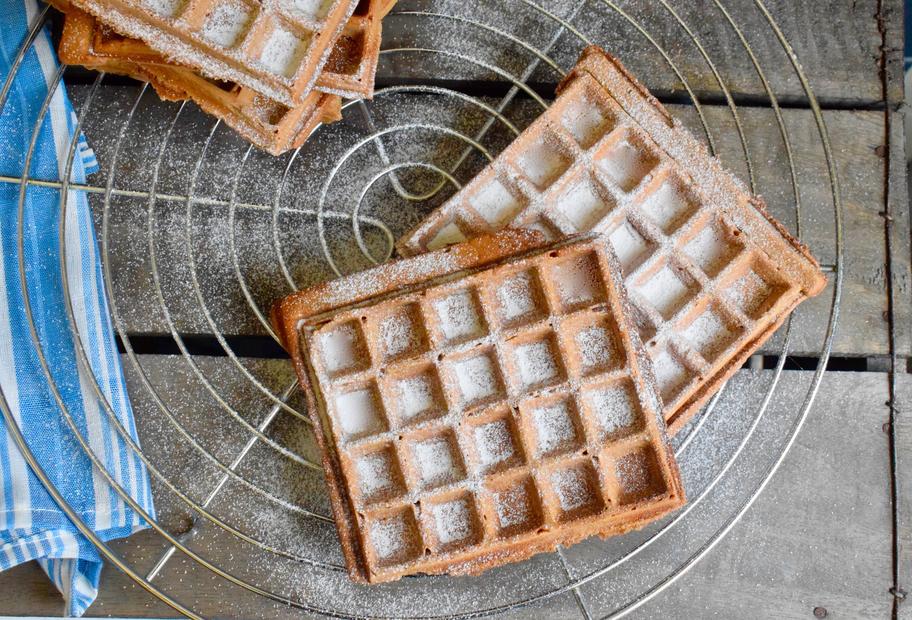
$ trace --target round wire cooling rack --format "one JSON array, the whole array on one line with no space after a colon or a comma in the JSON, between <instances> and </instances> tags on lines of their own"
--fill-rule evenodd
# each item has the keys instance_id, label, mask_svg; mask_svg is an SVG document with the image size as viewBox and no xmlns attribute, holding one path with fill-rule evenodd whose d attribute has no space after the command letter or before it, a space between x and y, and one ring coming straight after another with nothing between
<instances>
[{"instance_id":1,"label":"round wire cooling rack","mask_svg":"<svg viewBox=\"0 0 912 620\"><path fill-rule=\"evenodd\" d=\"M39 127L35 128L21 176L0 177L0 182L18 185L20 222L27 191L34 186L87 191L99 226L99 241L112 318L120 339L141 442L134 442L95 383L93 388L127 447L147 466L155 490L157 516L146 514L105 469L63 404L35 328L28 296L24 307L35 348L65 421L79 444L114 490L149 522L152 531L139 542L104 543L91 532L58 493L32 455L0 393L0 407L18 445L55 500L109 561L158 599L187 616L314 613L337 617L475 617L568 604L585 617L621 617L639 608L682 576L722 540L760 495L778 469L809 413L830 354L842 287L842 226L839 187L823 115L794 51L762 0L708 1L698 8L605 0L513 1L508 2L401 4L386 20L379 87L373 100L347 102L342 122L318 128L303 147L279 159L259 153L189 104L162 104L147 87L126 86L100 74L91 84L69 83L79 123L98 153L103 170L85 184L29 177ZM380 586L355 586L347 578L322 484L322 471L292 370L277 356L267 315L270 302L307 284L370 266L391 257L394 239L478 172L549 104L545 94L569 69L584 46L595 43L617 53L624 62L656 71L645 76L684 93L666 93L680 116L757 191L768 177L780 183L777 214L801 237L801 187L787 120L770 77L786 74L808 101L831 195L832 298L819 334L797 334L820 360L813 377L795 386L783 380L783 366L796 332L790 319L767 351L779 357L775 369L736 376L674 440L690 503L670 518L622 538L588 542L474 578L413 577ZM759 113L738 106L719 47L740 56L768 101L763 124L748 118ZM18 67L48 15L41 12L0 93L1 110ZM701 25L718 22L731 39L729 47L708 44ZM67 310L80 364L88 368L89 353L69 305ZM776 156L752 157L760 130ZM60 240L66 237L66 199L60 199ZM17 261L23 284L26 267L20 230ZM169 348L170 355L147 355L148 341ZM70 169L78 146L74 137L65 163Z\"/></svg>"}]
</instances>

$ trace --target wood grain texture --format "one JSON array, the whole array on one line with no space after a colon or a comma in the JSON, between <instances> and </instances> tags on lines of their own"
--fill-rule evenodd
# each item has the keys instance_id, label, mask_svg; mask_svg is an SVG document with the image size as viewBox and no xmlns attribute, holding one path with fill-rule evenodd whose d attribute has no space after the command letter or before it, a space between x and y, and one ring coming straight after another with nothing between
<instances>
[{"instance_id":1,"label":"wood grain texture","mask_svg":"<svg viewBox=\"0 0 912 620\"><path fill-rule=\"evenodd\" d=\"M889 414L885 401L888 377L884 374L827 373L818 398L796 442L767 489L722 542L674 584L635 612L631 618L652 618L670 614L674 617L771 618L812 619L814 607L824 607L832 618L888 618L891 610L891 513L887 437L882 428ZM596 618L620 603L603 597L608 584L595 583L587 593ZM730 494L741 495L737 489L723 490L715 501L726 503ZM906 394L912 387L912 377L904 376L899 380ZM796 402L774 402L772 416L778 407L796 406ZM750 472L737 481L753 487ZM788 382L782 388L787 395L794 384Z\"/></svg>"},{"instance_id":2,"label":"wood grain texture","mask_svg":"<svg viewBox=\"0 0 912 620\"><path fill-rule=\"evenodd\" d=\"M670 614L675 617L763 617L806 618L815 605L823 605L836 617L882 617L891 600L887 592L890 580L890 507L886 437L881 428L886 419L887 375L878 373L828 373L807 422L773 482L722 543L675 584L634 615L641 618ZM580 589L591 616L598 617L624 602L624 583L663 576L687 557L736 509L758 482L786 436L801 398L807 392L812 372L785 371L768 412L735 466L686 520L629 565ZM692 501L729 458L741 425L750 422L755 412L744 412L743 402L759 402L773 373L741 371L726 390L717 409L682 458ZM155 580L167 592L204 615L228 618L306 618L312 616L254 595L215 577L178 553ZM274 589L313 600L317 585L307 566L263 554L204 523L190 544L196 551L235 574ZM0 609L9 614L59 614L60 599L37 568L28 565L0 575ZM174 615L116 571L107 569L99 599L90 614L159 617ZM200 397L198 412L216 424L218 407L205 406L199 386L170 357L152 356L141 359L156 384L171 386L176 399ZM607 541L588 541L564 551L572 573L583 574L647 532ZM148 571L167 546L164 541L149 531L113 545L140 572ZM525 575L524 595L563 579L556 555L546 555L514 568ZM513 617L581 618L574 596L569 593L514 613ZM211 509L231 523L243 517L243 489L229 486ZM156 498L163 524L176 533L186 508L158 486ZM185 469L168 473L195 495L213 481L206 469L188 463ZM362 590L346 583L344 575L320 601L356 605ZM155 411L142 396L135 398L142 439L163 431L154 423ZM159 465L174 454L165 440L148 442L146 453ZM268 454L252 453L244 474L262 470ZM470 578L462 595L453 591L437 605L450 605L473 592ZM259 537L258 522L249 518L241 522L247 532ZM288 528L261 511L258 516L277 530ZM905 395L912 395L912 377L900 380ZM206 369L218 375L225 362L213 360ZM403 596L412 596L421 583L404 584ZM475 579L489 588L505 576ZM250 399L250 385L238 384L235 392ZM701 465L711 446L722 449ZM266 372L281 380L281 368ZM246 400L251 411L258 410L255 400ZM215 432L199 426L197 433Z\"/></svg>"},{"instance_id":3,"label":"wood grain texture","mask_svg":"<svg viewBox=\"0 0 912 620\"><path fill-rule=\"evenodd\" d=\"M675 584L635 613L633 617L812 617L815 606L826 607L831 617L888 617L892 605L886 435L879 429L886 419L887 375L828 373L800 438L768 489L725 540ZM845 292L834 354L887 356L891 336L884 318L887 277L893 280L896 350L902 357L910 355L909 201L902 187L901 124L898 114L888 137L881 112L829 111L825 116L840 173L845 204ZM820 3L769 0L766 4L792 45L824 106L867 107L902 102L900 0L828 0ZM263 334L238 287L226 243L227 205L200 205L189 229L182 218L186 204L159 200L154 234L166 301L178 331L193 333L208 330L189 275L186 247L195 249L206 303L220 329L237 334ZM184 112L175 134L182 148L167 151L157 180L149 173L175 109L145 96L122 145L115 186L147 191L155 180L159 191L227 199L246 145L220 128L195 184L191 175L212 122L190 108ZM700 38L739 103L750 149L758 163L758 188L793 231L797 225L783 167L784 151L761 83L733 30L718 19L704 19L704 2L671 3ZM126 328L136 333L162 332L167 326L150 283L145 199L115 197L111 214L111 266ZM178 420L222 458L238 448L237 429L225 434L226 413L181 358L141 358L151 382L164 393ZM798 164L804 208L801 232L825 262L833 260L832 209L816 129L806 108L785 112ZM309 615L232 587L178 557L159 579L169 591L206 614L229 618L305 618ZM588 0L594 18L575 23L597 42L605 43L662 95L675 102L687 93L661 56L626 20L607 15L602 0ZM127 364L141 428L150 454L168 476L199 498L221 473L190 450L172 450L179 435L148 398ZM720 88L697 49L669 24L660 4L630 0L616 3L649 28L703 102L723 103ZM238 209L236 233L240 268L261 307L287 291L273 251L252 241L271 232L269 210ZM908 375L897 376L899 411L897 418L899 581L912 591L912 423L912 385ZM724 1L754 48L776 94L800 109L808 103L788 61L750 0ZM0 574L0 614L57 616L63 601L32 562ZM332 277L311 232L316 220L307 213L282 212L282 240L299 285ZM102 591L89 616L173 617L173 613L114 569L105 568ZM221 359L200 362L202 375L230 394L228 402L251 424L259 422L271 399L253 391L237 367ZM103 111L91 116L86 130L106 167L136 90L126 87L104 89ZM250 163L241 179L238 196L252 203L271 206L283 167L279 161ZM720 154L741 176L747 176L731 116L723 107L708 107L706 116L717 137ZM817 351L829 305L826 294L796 317L795 351ZM114 545L139 570L148 570L167 545L147 531ZM496 44L497 37L465 36L465 27L436 32L428 44L478 53ZM582 618L575 598L567 593L541 606L514 612L513 617ZM390 140L404 158L424 157L445 165L463 145L438 138L435 150L421 151L410 140ZM246 369L272 390L281 390L291 373L282 361L242 360ZM464 72L465 62L440 61L431 77L485 92L466 80L493 80L489 71ZM533 43L545 42L552 32L535 13L516 11L506 25ZM282 204L301 208L319 187L302 166L294 169ZM387 54L381 63L380 80L424 79L405 55ZM409 17L395 17L387 23L386 48L427 40L409 30ZM307 454L307 443L289 414L270 436ZM163 525L177 531L186 524L187 510L171 498L159 502ZM237 561L229 544L204 532L198 549L228 563ZM607 608L609 587L596 582L582 596L592 617ZM499 53L500 64L519 74L531 57L517 48ZM471 128L484 119L462 109L454 120L437 108L438 123ZM886 269L885 187L894 220L890 277ZM802 393L810 374L786 371L781 391ZM341 256L352 243L345 219L327 223L343 240L333 249ZM462 4L400 1L399 11L425 7L458 12ZM564 41L553 53L562 68L570 67L579 49ZM699 540L688 533L667 552L683 553ZM494 151L508 142L507 132L495 132L484 143ZM565 15L573 0L549 0L547 7ZM517 125L530 119L517 104L507 114ZM223 503L213 509L245 520L238 508ZM886 88L878 72L882 46L887 57ZM271 482L255 466L242 473L265 484ZM532 79L553 84L556 74L542 69ZM382 249L382 238L367 227L368 245ZM676 113L696 127L692 108L678 107ZM889 170L874 149L889 144ZM333 209L347 206L341 193L329 196ZM900 617L912 620L912 602L899 606ZM476 158L460 174L470 176L483 162ZM306 495L307 482L297 487L274 490ZM302 160L329 156L304 148ZM429 180L415 173L404 177L419 186ZM344 269L364 268L363 261L341 262ZM558 564L543 564L537 570L562 571ZM750 481L758 470L734 473ZM343 170L361 183L366 174ZM786 430L772 424L770 438ZM757 378L740 372L747 386ZM168 497L159 484L156 497Z\"/></svg>"},{"instance_id":4,"label":"wood grain texture","mask_svg":"<svg viewBox=\"0 0 912 620\"><path fill-rule=\"evenodd\" d=\"M663 95L686 95L682 77L699 97L721 98L723 91L691 34L717 69L722 83L738 98L767 99L767 93L751 59L733 26L713 1L668 2L684 26L660 2L553 0L538 4L562 19L567 19L580 35L566 30L550 54L563 71L572 67L584 45L581 36L615 54L654 91ZM497 2L464 3L453 1L402 0L384 24L384 49L417 48L457 52L469 58L443 57L428 63L428 52L388 51L382 58L378 74L380 82L399 83L403 78L472 81L503 81L504 77L471 62L470 58L488 58L499 49L500 65L514 76L520 76L536 56L516 43L506 51L503 37L466 22L432 17L436 29L416 29L416 23L427 24L430 18L400 15L413 10L424 10L495 25L499 30L540 49L547 45L561 23L518 1L507 5ZM857 105L881 100L881 84L877 74L881 42L877 0L808 2L769 0L763 3L792 46L808 77L815 95L829 105ZM791 102L807 102L806 95L787 56L755 0L723 0L718 4L724 7L745 38L776 96ZM555 84L557 74L552 68L534 72L533 81Z\"/></svg>"},{"instance_id":5,"label":"wood grain texture","mask_svg":"<svg viewBox=\"0 0 912 620\"><path fill-rule=\"evenodd\" d=\"M897 468L896 504L897 508L897 528L899 551L897 562L897 573L899 589L905 592L905 599L898 604L899 618L906 620L912 618L912 600L908 597L912 589L912 388L906 374L899 383L899 389L896 395L895 445Z\"/></svg>"},{"instance_id":6,"label":"wood grain texture","mask_svg":"<svg viewBox=\"0 0 912 620\"><path fill-rule=\"evenodd\" d=\"M177 332L195 334L263 335L267 334L245 297L238 271L257 309L265 314L272 302L291 292L282 274L276 247L280 249L296 285L305 286L334 277L321 249L315 216L321 186L313 179L324 179L337 157L360 138L355 122L329 129L319 141L320 153L304 150L279 201L283 207L299 211L281 211L274 230L272 210L283 169L277 161L252 155L237 179L237 199L263 205L263 209L237 208L232 215L228 205L192 204L157 196L150 224L147 199L114 196L109 206L111 289L128 333L169 333L169 320ZM842 189L844 280L841 317L833 354L847 356L888 355L890 326L883 316L887 307L884 161L877 148L885 143L882 112L831 111L824 114ZM782 113L797 172L801 213L799 222L784 143L772 109L740 107L738 117L752 164L757 189L784 224L803 238L822 263L834 266L836 254L833 199L818 128L810 111L786 109ZM206 129L192 113L179 119L155 191L229 200L237 168L228 163L245 149L231 133L217 133L197 180L188 178L187 169L194 170L194 147ZM349 196L358 195L384 163L369 146L353 154L330 188L327 206L344 216L324 220L332 254L343 272L367 268L349 224L356 203ZM453 127L472 136L485 120L458 101L403 94L391 99L381 98L372 105L378 126L396 126L404 122ZM128 132L115 173L115 186L130 189L150 188L149 170L133 163L156 159L162 132L175 108L144 99L141 112L148 122ZM705 139L707 128L722 160L743 179L749 179L741 136L731 111L725 106L704 106L705 129L693 106L671 106L674 113ZM453 190L445 190L433 200L418 204L399 199L384 181L372 187L361 213L387 223L395 236L405 231ZM421 161L447 168L461 155L464 143L443 134L419 145L407 140L412 131L385 138L386 151L394 162ZM799 355L819 355L832 303L832 287L803 306L796 315L791 351ZM86 128L103 161L111 161L115 124ZM529 100L515 101L506 114L520 128L535 119L541 107ZM101 103L114 119L130 101L129 88L112 88L112 96ZM492 154L499 152L510 136L495 130L482 141ZM387 241L374 229L365 225L365 240L381 257ZM484 161L475 157L455 174L462 183L471 178ZM912 351L909 332L900 332L896 344L901 356ZM153 255L163 298L159 299L153 272ZM91 200L100 220L103 205L97 196ZM774 354L781 349L776 339L763 350ZM408 118L397 117L391 108L408 110ZM897 225L898 245L909 238ZM897 217L902 217L902 203L896 202Z\"/></svg>"}]
</instances>

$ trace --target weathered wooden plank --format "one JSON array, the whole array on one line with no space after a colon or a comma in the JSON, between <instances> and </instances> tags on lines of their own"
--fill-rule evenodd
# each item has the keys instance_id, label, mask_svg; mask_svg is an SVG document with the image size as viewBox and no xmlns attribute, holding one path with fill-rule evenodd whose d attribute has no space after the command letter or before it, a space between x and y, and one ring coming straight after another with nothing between
<instances>
[{"instance_id":1,"label":"weathered wooden plank","mask_svg":"<svg viewBox=\"0 0 912 620\"><path fill-rule=\"evenodd\" d=\"M661 615L742 617L755 615L802 618L820 604L835 616L884 617L891 573L887 438L881 428L886 416L887 375L875 373L831 373L826 376L804 430L768 489L722 543L690 572L638 613L642 617ZM554 555L475 579L413 580L399 585L359 588L330 572L280 558L238 541L205 523L190 544L195 550L233 574L294 598L369 614L385 610L401 616L416 597L452 611L477 606L479 601L512 600L554 587L563 577ZM650 574L665 575L729 517L759 480L780 449L810 382L812 373L785 371L754 436L720 483L684 521L640 556L583 588L583 596L594 618L624 602L623 584L651 585ZM679 458L692 502L735 451L772 379L772 372L740 372L730 384L714 413ZM155 580L166 591L204 615L233 618L310 617L232 586L177 554ZM216 514L256 537L270 532L283 549L306 551L290 533L301 526L241 488L229 485L211 507ZM155 386L175 391L174 401L188 400L187 408L223 430L199 427L193 431L202 437L229 429L230 444L238 446L246 435L221 416L210 415L215 408L173 358L144 355L141 360ZM155 418L162 416L142 395L133 394L146 455L157 465L184 460L187 471L174 481L195 496L214 480L208 470L183 457L170 442L151 440L150 433L163 433ZM7 613L56 613L60 601L35 569L23 568L0 575L0 611ZM116 571L108 569L94 614L160 617L173 615ZM602 566L655 529L610 541L588 541L565 551L575 575ZM149 570L167 546L161 538L146 532L114 545L141 572ZM567 593L545 603L513 612L516 617L580 618L573 596ZM156 486L156 504L169 530L178 526L175 517L187 508ZM252 452L243 473L264 472L278 463L275 453ZM249 404L251 417L262 411L249 384L236 381L233 393ZM290 445L301 426L292 423L271 435ZM297 471L280 469L275 478L291 486ZM213 360L207 369L214 374L227 373L225 360ZM281 380L283 374L268 361L261 370ZM6 584L16 584L17 597L4 597ZM912 379L901 378L905 395L912 395ZM332 560L332 553L306 556Z\"/></svg>"},{"instance_id":2,"label":"weathered wooden plank","mask_svg":"<svg viewBox=\"0 0 912 620\"><path fill-rule=\"evenodd\" d=\"M889 618L893 598L888 591L892 583L892 534L887 437L882 428L887 418L887 375L876 373L827 373L804 429L769 486L723 541L675 583L636 611L631 617L747 617L810 618L816 606L826 609L831 617ZM719 525L715 515L741 505L767 467L744 470L736 465L728 482L723 481L690 516L695 518L670 536L676 542L660 543L645 553L643 573L653 574L651 585L657 583L667 562L682 562L699 549ZM628 602L633 594L622 585L643 575L631 577L621 569L583 589L596 618ZM785 412L798 410L811 374L785 373L780 398L774 398L769 415L776 419ZM762 428L740 458L750 461L760 452L770 451L762 461L770 464L781 447L781 439L794 417L791 412L779 420L773 441ZM705 462L707 468L718 468L724 454ZM901 378L905 390L912 388L912 377ZM684 478L695 475L684 460ZM757 389L748 387L746 404Z\"/></svg>"},{"instance_id":3,"label":"weathered wooden plank","mask_svg":"<svg viewBox=\"0 0 912 620\"><path fill-rule=\"evenodd\" d=\"M255 312L266 313L271 302L292 291L281 270L280 253L296 286L305 286L334 276L321 247L316 211L323 184L338 163L337 175L328 185L324 207L341 215L324 219L326 246L342 273L370 266L358 248L350 220L363 191L359 214L382 221L396 237L453 191L449 187L426 202L405 201L395 194L386 178L368 187L386 165L373 144L363 144L339 163L366 133L360 111L352 107L345 122L322 129L294 161L284 187L281 183L287 161L256 154L244 159L246 148L234 135L218 130L194 178L208 126L193 108L183 111L164 150L162 137L176 108L147 98L140 101L138 120L127 129L119 161L114 162L118 121L102 124L93 119L87 130L106 169L99 181L113 168L115 187L148 191L152 186L154 165L162 152L156 192L229 200L234 186L237 200L264 205L261 209L187 202L158 198L150 225L147 199L116 195L109 203L108 257L117 312L129 333L169 332L171 327L181 333L266 334ZM884 163L876 148L884 143L883 115L879 112L834 111L825 114L842 189L844 228L844 288L840 326L833 351L838 355L887 355L889 348L886 297L884 210ZM370 106L375 126L391 130L383 139L389 162L431 164L450 170L466 144L448 130L473 136L487 117L475 106L453 96L398 94L378 97ZM786 109L782 112L794 159L801 200L800 234L823 263L835 263L835 220L831 190L817 126L810 111ZM786 149L774 113L768 108L741 108L739 117L753 166L756 188L787 227L799 233ZM704 120L720 156L742 179L750 178L735 118L726 107L703 107ZM796 317L792 348L796 354L819 354L833 298L830 290L804 306ZM137 91L123 86L97 102L105 112L91 117L121 119ZM541 106L527 100L515 102L504 115L520 129L538 115ZM365 241L379 258L385 257L389 242L375 226L364 224ZM509 142L511 134L500 125L479 142L493 155ZM432 187L437 177L407 169L399 175L414 190ZM672 110L700 135L705 131L693 107L673 105ZM476 153L453 176L462 184L480 168L485 159ZM901 356L910 353L910 335L904 332L896 342ZM99 195L91 199L99 220L105 206ZM161 300L152 273L154 255L161 291ZM284 209L275 219L271 210L276 198ZM897 226L898 244L909 238L905 230ZM775 341L767 350L778 351Z\"/></svg>"},{"instance_id":4,"label":"weathered wooden plank","mask_svg":"<svg viewBox=\"0 0 912 620\"><path fill-rule=\"evenodd\" d=\"M909 594L912 590L912 387L909 383L908 376L904 375L898 383L899 389L896 395L896 419L894 428L897 481L896 497L897 507L897 529L899 552L897 560L898 592L899 596L905 596L898 604L899 616L902 620L912 619L912 603L909 598Z\"/></svg>"},{"instance_id":5,"label":"weathered wooden plank","mask_svg":"<svg viewBox=\"0 0 912 620\"><path fill-rule=\"evenodd\" d=\"M583 0L554 0L538 4L560 18L567 19L584 39L572 32L563 33L550 55L564 71L573 65L586 41L601 45L616 55L653 90L663 95L684 94L682 77L698 96L721 97L722 90L691 34L697 39L727 88L737 97L766 98L767 94L745 46L719 6L724 7L741 32L776 95L790 101L808 101L796 73L764 14L754 0L696 1L668 3L677 15L658 2ZM513 76L520 77L536 57L523 47L472 23L437 17L396 15L415 10L456 16L498 29L539 49L546 47L561 24L524 2L494 2L472 3L403 0L384 24L384 55L379 72L380 81L398 82L401 78L503 81L503 77L467 59L494 61ZM868 103L882 100L878 69L882 40L878 25L878 2L834 0L812 3L775 0L764 3L801 63L816 95L828 104ZM534 72L532 80L553 84L559 77L553 68ZM406 48L420 48L460 54L465 58L436 54L431 62L427 52L393 51ZM895 11L902 3L897 0L885 3L886 11ZM674 72L663 53L674 63L680 75Z\"/></svg>"},{"instance_id":6,"label":"weathered wooden plank","mask_svg":"<svg viewBox=\"0 0 912 620\"><path fill-rule=\"evenodd\" d=\"M912 339L912 281L912 247L910 247L910 224L909 191L905 147L905 110L891 111L891 124L888 175L888 204L887 215L890 219L888 231L890 244L890 272L892 280L893 314L893 328L898 356L906 355L905 343Z\"/></svg>"}]
</instances>

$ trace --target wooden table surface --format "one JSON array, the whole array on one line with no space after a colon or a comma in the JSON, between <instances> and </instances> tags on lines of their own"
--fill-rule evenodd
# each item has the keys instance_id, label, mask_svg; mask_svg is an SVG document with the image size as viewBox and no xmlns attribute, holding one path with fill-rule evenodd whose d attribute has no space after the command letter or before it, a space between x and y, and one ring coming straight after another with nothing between
<instances>
[{"instance_id":1,"label":"wooden table surface","mask_svg":"<svg viewBox=\"0 0 912 620\"><path fill-rule=\"evenodd\" d=\"M912 618L912 603L902 601L912 582L912 308L909 217L903 133L902 0L769 0L764 4L791 44L823 111L842 192L843 238L834 236L832 194L812 104L754 0L724 1L766 73L761 80L735 31L709 0L673 3L678 16L700 40L720 79L659 2L619 2L675 61L681 74L671 72L659 53L639 53L645 41L602 2L589 1L581 26L594 42L611 41L611 48L676 115L700 134L701 120L680 79L696 94L719 156L743 178L749 179L743 148L749 146L756 189L792 231L799 231L824 266L842 269L843 288L831 359L805 423L775 475L743 517L701 558L702 544L721 521L715 511L737 512L739 493L756 486L779 453L811 383L832 307L833 287L801 309L793 320L788 362L769 407L769 437L750 444L743 472L736 467L695 511L677 544L656 545L638 567L636 591L662 581L647 568L668 561L663 554L675 554L675 566L695 560L682 576L632 612L633 617L808 618ZM168 332L174 327L206 375L249 420L262 420L263 400L226 357L212 354L209 319L200 311L182 250L186 235L205 234L195 255L206 260L195 283L217 309L214 319L249 365L269 389L280 390L291 372L272 348L255 353L265 334L236 289L231 256L224 252L225 209L201 207L185 228L182 205L161 207L154 232L169 315L150 310L161 305L149 274L145 199L125 196L110 210L112 290L145 376L124 358L141 437L149 457L200 497L219 478L204 462L162 438L167 432L152 422L157 407L143 391L143 378L176 395L174 407L226 463L240 447L216 418L219 408L180 359ZM201 614L228 618L309 617L306 613L246 593L176 556L155 583ZM493 76L465 72L461 66L417 64L393 53L382 61L378 82L442 85L495 101L507 88ZM602 618L626 600L623 575L598 579L541 603L503 615L519 617ZM0 573L0 615L60 615L61 599L34 563ZM157 142L175 108L152 101L128 140L129 161L119 161L118 186L146 190ZM92 616L172 617L174 612L108 566ZM737 419L747 403L761 400L784 340L781 332L763 347L755 370L741 370L720 400L713 417ZM138 87L115 80L85 127L107 175L118 122L126 117ZM395 15L387 20L383 47L458 47L459 30L414 31L415 16ZM159 536L146 532L112 545L142 571L148 570L167 545ZM248 258L263 273L251 277L253 296L262 308L285 290L278 272ZM573 577L598 564L605 548L591 545L568 550L561 564ZM776 115L779 111L788 130L800 188L801 214L796 213ZM156 181L162 194L186 182L193 159L175 156ZM188 515L172 497L156 495L161 523L176 533ZM518 98L509 110L512 119L526 124L538 113L529 99ZM560 67L571 67L579 46L560 41L552 53ZM456 3L402 2L396 10L461 10ZM198 544L215 557L228 558L231 546L214 535ZM211 155L228 169L243 151L236 141ZM296 273L299 285L331 277L325 264ZM498 64L518 76L529 59L504 55ZM78 71L70 79L72 98L80 103L88 89ZM189 144L204 138L208 125L194 133L191 110L185 135L174 137ZM541 71L530 79L542 93L553 87L554 78ZM216 169L199 193L224 191ZM544 4L556 13L569 14L573 1L555 0ZM238 223L251 237L270 233L239 216ZM318 251L297 237L299 263ZM443 147L434 156L445 160L460 151ZM470 122L439 110L449 123ZM773 106L766 87L776 95L780 110Z\"/></svg>"}]
</instances>

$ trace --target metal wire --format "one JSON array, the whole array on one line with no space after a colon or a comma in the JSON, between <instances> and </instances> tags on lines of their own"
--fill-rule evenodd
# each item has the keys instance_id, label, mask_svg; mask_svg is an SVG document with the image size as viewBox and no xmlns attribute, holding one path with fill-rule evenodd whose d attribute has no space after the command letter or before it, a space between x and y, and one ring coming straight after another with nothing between
<instances>
[{"instance_id":1,"label":"metal wire","mask_svg":"<svg viewBox=\"0 0 912 620\"><path fill-rule=\"evenodd\" d=\"M565 72L550 52L565 36L581 46L592 43L577 25L575 11L565 19L531 0L518 1L554 27L554 34L540 50L520 36L474 19L441 11L400 11L398 19L448 22L504 39L504 47L531 54L534 60L518 77L483 58L452 50L405 46L383 49L384 57L445 58L487 71L511 87L497 106L457 90L431 85L400 85L378 90L376 105L400 95L425 95L462 103L484 113L488 119L472 137L450 127L417 122L377 127L369 105L359 100L345 105L346 116L358 108L365 116L369 131L337 158L322 184L315 210L282 204L301 150L290 155L269 204L237 201L239 182L253 151L248 147L238 159L228 200L196 195L197 182L219 124L213 124L198 154L186 193L158 193L159 174L184 106L175 112L159 146L149 190L118 188L115 182L119 154L148 88L140 89L116 137L105 185L32 178L29 171L40 124L35 126L21 176L0 176L0 182L19 185L20 227L28 187L47 187L60 190L60 243L65 237L67 192L79 189L101 197L101 250L104 277L111 284L110 221L114 197L139 198L146 202L146 241L156 299L169 333L195 380L239 428L246 442L229 464L219 460L182 424L132 346L117 297L107 290L113 323L122 340L131 373L138 378L144 394L181 440L221 474L202 502L196 501L154 463L129 436L96 381L91 386L116 431L147 468L155 480L194 516L262 552L338 575L345 570L342 566L282 549L247 532L245 524L233 525L211 510L212 503L229 482L237 483L268 504L331 527L331 518L279 497L237 471L246 457L260 442L280 457L309 469L320 468L267 433L282 412L304 421L309 418L288 403L297 386L294 381L277 394L257 377L231 347L205 297L192 242L193 209L200 206L225 206L228 211L229 249L234 275L248 308L266 334L276 337L241 268L235 236L237 210L268 211L271 216L271 243L283 281L290 291L298 288L280 237L282 213L313 218L326 264L338 275L343 271L332 256L324 220L349 221L357 249L370 263L385 261L392 251L393 233L383 220L364 214L368 192L385 178L400 197L413 202L430 199L448 186L461 187L457 174L472 153L494 158L482 141L497 122L515 136L520 131L503 113L519 92L543 108L549 105L526 83L541 65L559 79ZM198 365L173 317L165 294L155 240L158 204L175 202L184 204L186 255L195 301L208 328L236 370L271 404L268 413L256 424L250 424ZM145 578L98 538L73 514L34 458L11 413L4 395L0 393L0 410L31 467L62 508L108 560L177 612L196 617L191 605L183 605L153 581L177 552L216 576L254 594L311 612L342 618L352 612L335 607L332 600L307 601L253 583L216 564L149 517L104 468L66 410L34 325L28 292L24 309L37 355L63 417L80 446L116 492L142 516L169 545ZM698 549L656 583L645 584L635 598L622 603L606 617L625 616L661 592L704 557L728 533L768 485L802 427L817 394L832 347L842 292L843 275L841 198L830 144L821 110L790 44L761 0L754 0L794 70L810 103L826 160L833 202L835 265L828 266L835 275L830 317L820 351L820 363L781 449L747 498ZM556 588L503 602L484 601L461 617L478 617L528 606L570 591L585 618L591 615L580 588L632 561L660 540L672 540L679 524L710 497L744 452L764 418L783 372L792 332L788 322L777 369L740 442L721 467L683 509L628 552L583 575L573 575L563 554L559 554L567 582ZM418 130L459 140L466 146L448 169L423 161L394 161L384 137ZM800 189L788 132L775 94L747 37L720 0L712 0L750 60L771 103L788 162L798 236L801 231ZM351 199L351 212L327 209L328 196L341 170L351 158L373 144L383 164ZM589 0L621 16L665 62L689 96L711 150L715 152L715 140L700 103L672 55L656 40L649 28L611 0ZM751 186L754 182L754 167L737 108L718 67L689 24L664 0L660 1L668 16L697 50L723 93L742 148ZM440 181L423 195L407 192L397 174L405 169L422 169L440 176ZM697 437L710 442L704 431L722 395L718 393L676 449L681 459ZM42 11L14 61L13 70L0 91L1 112L14 77L46 17ZM67 312L80 366L89 370L89 363L66 287ZM387 250L376 257L362 236L364 224L380 231L387 241ZM99 76L79 110L77 129L89 115L104 76ZM25 289L25 263L20 230L18 263L20 279ZM450 617L415 609L414 618ZM74 135L67 157L67 169L72 165L76 146ZM66 264L62 259L63 287L67 286ZM47 111L50 98L44 102L41 119ZM321 140L320 129L311 140Z\"/></svg>"}]
</instances>

